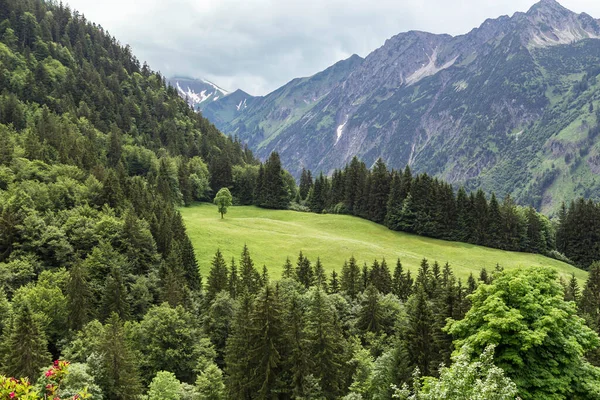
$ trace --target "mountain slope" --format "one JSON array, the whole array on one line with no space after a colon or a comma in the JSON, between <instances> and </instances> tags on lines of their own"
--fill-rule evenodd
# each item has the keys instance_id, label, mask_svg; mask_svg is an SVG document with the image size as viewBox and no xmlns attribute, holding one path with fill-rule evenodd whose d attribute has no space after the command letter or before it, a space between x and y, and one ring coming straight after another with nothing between
<instances>
[{"instance_id":1,"label":"mountain slope","mask_svg":"<svg viewBox=\"0 0 600 400\"><path fill-rule=\"evenodd\" d=\"M168 80L168 83L175 88L176 88L180 96L188 101L188 104L198 111L202 108L204 104L217 100L227 95L228 92L214 84L205 80L180 77L175 77Z\"/></svg>"},{"instance_id":2,"label":"mountain slope","mask_svg":"<svg viewBox=\"0 0 600 400\"><path fill-rule=\"evenodd\" d=\"M485 21L481 26L464 35L454 37L413 31L397 35L359 62L352 63L337 79L330 80L326 91L309 105L294 103L285 94L294 87L294 81L261 99L261 106L249 107L229 120L213 118L209 110L219 105L217 100L204 111L224 132L237 135L263 158L273 150L280 152L284 165L296 174L304 167L329 173L345 165L356 154L370 166L381 156L390 167L401 168L408 163L415 171L434 174L454 183L496 192L500 197L511 193L520 203L531 204L545 211L552 211L563 201L582 195L599 199L600 152L595 134L597 101L597 77L600 57L600 24L587 14L575 14L553 0L543 0L528 11Z\"/></svg>"}]
</instances>

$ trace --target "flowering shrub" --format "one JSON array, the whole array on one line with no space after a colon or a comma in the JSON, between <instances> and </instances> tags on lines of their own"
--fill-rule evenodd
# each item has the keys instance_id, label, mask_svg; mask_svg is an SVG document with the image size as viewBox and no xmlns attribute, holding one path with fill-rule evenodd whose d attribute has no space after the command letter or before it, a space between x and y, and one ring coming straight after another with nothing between
<instances>
[{"instance_id":1,"label":"flowering shrub","mask_svg":"<svg viewBox=\"0 0 600 400\"><path fill-rule=\"evenodd\" d=\"M0 376L0 400L8 399L33 400L61 400L58 394L62 382L68 373L69 362L56 360L52 366L44 373L44 377L40 380L39 384L41 388L41 392L32 385L27 378L18 379ZM86 389L69 399L74 400L85 399L90 397Z\"/></svg>"}]
</instances>

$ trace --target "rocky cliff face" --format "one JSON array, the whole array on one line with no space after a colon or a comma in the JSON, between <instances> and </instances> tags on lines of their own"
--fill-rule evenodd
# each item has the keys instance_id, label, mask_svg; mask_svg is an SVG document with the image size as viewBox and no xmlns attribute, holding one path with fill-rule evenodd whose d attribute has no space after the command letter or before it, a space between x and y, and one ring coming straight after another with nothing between
<instances>
[{"instance_id":1,"label":"rocky cliff face","mask_svg":"<svg viewBox=\"0 0 600 400\"><path fill-rule=\"evenodd\" d=\"M247 107L223 118L214 111L227 97L205 106L203 113L225 132L238 135L263 157L277 149L287 169L297 174L303 167L328 173L345 165L355 154L371 165L381 156L391 167L402 168L408 163L416 170L431 173L453 182L497 192L500 196L511 194L520 201L548 210L554 209L559 202L577 195L599 196L600 183L596 185L598 151L594 131L597 121L596 109L600 106L596 76L600 73L600 24L587 14L575 14L553 0L543 0L527 12L485 21L481 26L462 36L437 35L415 31L398 34L365 58L354 57L310 78L297 79L265 97L253 98ZM567 149L564 154L556 155L557 146Z\"/></svg>"}]
</instances>

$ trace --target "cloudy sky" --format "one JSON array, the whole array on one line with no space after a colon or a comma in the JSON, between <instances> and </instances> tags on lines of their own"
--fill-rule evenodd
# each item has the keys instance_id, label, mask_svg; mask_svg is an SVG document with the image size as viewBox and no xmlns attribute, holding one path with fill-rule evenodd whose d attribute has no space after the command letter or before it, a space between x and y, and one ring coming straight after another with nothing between
<instances>
[{"instance_id":1,"label":"cloudy sky","mask_svg":"<svg viewBox=\"0 0 600 400\"><path fill-rule=\"evenodd\" d=\"M124 44L131 45L137 57L167 76L188 76L208 79L228 90L242 89L254 95L263 95L279 87L295 77L309 76L355 53L363 57L383 44L386 39L398 33L410 30L420 30L438 33L462 34L479 25L486 19L529 9L536 0L246 0L66 0L71 6L84 14L89 19L101 25ZM562 0L561 4L575 12L585 12L600 19L600 0Z\"/></svg>"}]
</instances>

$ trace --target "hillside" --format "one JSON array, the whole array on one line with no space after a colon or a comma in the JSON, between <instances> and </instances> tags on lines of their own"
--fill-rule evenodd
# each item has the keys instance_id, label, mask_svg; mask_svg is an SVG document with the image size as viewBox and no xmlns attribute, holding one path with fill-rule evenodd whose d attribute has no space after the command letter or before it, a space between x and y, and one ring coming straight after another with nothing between
<instances>
[{"instance_id":1,"label":"hillside","mask_svg":"<svg viewBox=\"0 0 600 400\"><path fill-rule=\"evenodd\" d=\"M297 79L266 96L252 99L244 109L234 110L225 104L227 97L207 105L202 112L225 133L237 135L263 158L276 149L280 154L285 167L298 177L302 167L329 174L345 165L357 154L369 167L380 157L391 167L401 169L408 164L416 172L427 172L453 183L495 192L501 198L509 193L520 203L553 213L561 203L582 196L600 200L600 156L597 121L600 50L600 24L589 15L573 13L553 0L542 0L527 12L488 20L469 33L455 37L414 31L398 34L365 58L353 57L309 78ZM298 91L299 81L305 86Z\"/></svg>"},{"instance_id":2,"label":"hillside","mask_svg":"<svg viewBox=\"0 0 600 400\"><path fill-rule=\"evenodd\" d=\"M415 274L423 258L443 264L448 262L459 277L466 279L471 272L477 276L482 267L492 271L498 263L507 269L523 266L550 266L556 268L564 277L573 273L582 281L588 276L586 272L564 263L539 255L504 251L468 244L438 240L389 230L383 226L356 217L336 215L267 210L254 207L231 207L224 220L220 220L215 205L199 204L181 210L183 218L194 247L202 275L206 276L217 248L221 250L225 259L238 258L244 245L248 246L257 267L267 266L272 277L279 278L287 256L295 263L300 249L313 263L319 256L328 274L334 269L339 273L345 261L354 255L360 264L371 264L373 260L385 257L391 269L398 259Z\"/></svg>"}]
</instances>

